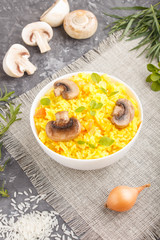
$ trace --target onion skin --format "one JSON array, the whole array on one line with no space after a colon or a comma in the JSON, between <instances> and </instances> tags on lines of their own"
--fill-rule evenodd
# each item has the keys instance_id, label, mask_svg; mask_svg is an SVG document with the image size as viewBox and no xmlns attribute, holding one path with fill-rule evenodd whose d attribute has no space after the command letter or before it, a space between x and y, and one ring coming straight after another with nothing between
<instances>
[{"instance_id":1,"label":"onion skin","mask_svg":"<svg viewBox=\"0 0 160 240\"><path fill-rule=\"evenodd\" d=\"M136 188L125 186L118 186L111 191L108 197L107 201L105 205L108 209L113 210L118 212L122 212L130 210L134 205L139 194L144 188L149 187L150 187L150 184L147 184L140 187L134 187Z\"/></svg>"}]
</instances>

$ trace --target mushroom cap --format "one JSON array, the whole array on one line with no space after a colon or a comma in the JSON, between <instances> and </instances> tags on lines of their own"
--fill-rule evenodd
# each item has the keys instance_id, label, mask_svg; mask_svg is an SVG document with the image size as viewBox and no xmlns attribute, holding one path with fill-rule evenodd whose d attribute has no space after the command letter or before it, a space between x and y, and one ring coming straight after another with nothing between
<instances>
[{"instance_id":1,"label":"mushroom cap","mask_svg":"<svg viewBox=\"0 0 160 240\"><path fill-rule=\"evenodd\" d=\"M91 37L96 31L98 26L98 22L96 17L92 12L84 10L76 10L72 12L71 12L67 15L66 16L63 23L64 29L69 36L76 39L85 39Z\"/></svg>"},{"instance_id":2,"label":"mushroom cap","mask_svg":"<svg viewBox=\"0 0 160 240\"><path fill-rule=\"evenodd\" d=\"M54 86L54 93L56 97L62 95L63 98L68 100L77 97L79 93L79 89L77 85L72 80L66 79L62 79L57 81L56 81L53 86Z\"/></svg>"},{"instance_id":3,"label":"mushroom cap","mask_svg":"<svg viewBox=\"0 0 160 240\"><path fill-rule=\"evenodd\" d=\"M56 121L49 121L46 126L46 133L48 137L54 141L67 141L71 140L75 138L80 134L81 130L81 125L78 119L74 118L75 117L69 118L68 113L68 111L62 111L56 113Z\"/></svg>"},{"instance_id":4,"label":"mushroom cap","mask_svg":"<svg viewBox=\"0 0 160 240\"><path fill-rule=\"evenodd\" d=\"M63 21L65 17L69 12L70 10L69 5L67 0L57 0L51 7L44 12L40 18L40 22L41 21L48 23L51 27L57 27L61 25L62 25Z\"/></svg>"},{"instance_id":5,"label":"mushroom cap","mask_svg":"<svg viewBox=\"0 0 160 240\"><path fill-rule=\"evenodd\" d=\"M25 71L27 71L28 74L32 74L36 71L36 67L31 63L29 62L28 58L30 57L30 53L29 52L23 45L19 44L15 44L11 46L7 52L3 60L3 68L6 73L7 74L12 77L18 78L23 76Z\"/></svg>"},{"instance_id":6,"label":"mushroom cap","mask_svg":"<svg viewBox=\"0 0 160 240\"><path fill-rule=\"evenodd\" d=\"M129 100L125 99L121 98L123 99L118 99L112 113L112 118L111 120L114 125L118 128L123 128L127 127L132 120L133 120L135 111L133 106L131 102Z\"/></svg>"},{"instance_id":7,"label":"mushroom cap","mask_svg":"<svg viewBox=\"0 0 160 240\"><path fill-rule=\"evenodd\" d=\"M22 38L24 42L28 45L33 46L37 46L37 42L34 36L35 31L36 32L40 32L38 33L43 36L43 38L47 39L48 42L51 38L52 40L53 35L53 31L50 25L45 22L40 22L40 21L38 22L34 22L27 25L23 28L22 33Z\"/></svg>"}]
</instances>

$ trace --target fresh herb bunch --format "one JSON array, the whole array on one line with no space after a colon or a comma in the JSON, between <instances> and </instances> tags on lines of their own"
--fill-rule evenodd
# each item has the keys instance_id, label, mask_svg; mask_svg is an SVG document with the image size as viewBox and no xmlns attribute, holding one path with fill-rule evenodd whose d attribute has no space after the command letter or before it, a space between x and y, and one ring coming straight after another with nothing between
<instances>
[{"instance_id":1,"label":"fresh herb bunch","mask_svg":"<svg viewBox=\"0 0 160 240\"><path fill-rule=\"evenodd\" d=\"M154 91L160 91L160 61L158 64L158 67L157 67L152 64L148 64L147 67L148 71L152 73L153 74L151 74L146 78L146 82L151 82L151 89Z\"/></svg>"},{"instance_id":2,"label":"fresh herb bunch","mask_svg":"<svg viewBox=\"0 0 160 240\"><path fill-rule=\"evenodd\" d=\"M10 92L8 92L6 87L4 87L4 92L0 87L0 138L2 138L11 125L16 121L20 120L20 118L18 118L18 114L20 113L20 103L18 106L14 106L13 102L11 101L15 98L14 93L14 91ZM8 192L5 188L4 190L4 182L1 188L0 186L0 195L3 197L9 197ZM0 172L2 172L4 171L6 166L10 159L7 159L3 165L4 166L0 165ZM3 143L4 142L0 142L0 160L1 158L1 151Z\"/></svg>"},{"instance_id":3,"label":"fresh herb bunch","mask_svg":"<svg viewBox=\"0 0 160 240\"><path fill-rule=\"evenodd\" d=\"M123 30L123 32L120 38L120 40L126 36L129 38L126 40L131 40L139 38L142 38L137 46L130 50L140 49L138 48L140 48L144 46L146 46L145 47L139 56L145 52L146 54L146 58L149 58L151 62L155 57L159 63L160 55L160 10L157 8L160 3L159 1L158 3L154 5L149 8L140 6L130 7L120 7L110 8L113 10L136 10L139 12L123 17L116 15L104 13L105 15L118 19L112 23L107 26L106 28L110 27L110 25L114 24L111 28L109 34L111 34L117 31L122 30Z\"/></svg>"}]
</instances>

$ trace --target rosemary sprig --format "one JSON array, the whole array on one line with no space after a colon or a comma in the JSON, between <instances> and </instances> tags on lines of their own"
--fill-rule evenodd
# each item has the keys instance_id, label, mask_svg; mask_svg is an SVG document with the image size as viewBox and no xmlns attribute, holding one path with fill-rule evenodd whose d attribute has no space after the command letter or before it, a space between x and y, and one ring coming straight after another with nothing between
<instances>
[{"instance_id":1,"label":"rosemary sprig","mask_svg":"<svg viewBox=\"0 0 160 240\"><path fill-rule=\"evenodd\" d=\"M9 197L9 195L7 189L4 189L4 181L1 188L0 186L0 195L3 197Z\"/></svg>"},{"instance_id":2,"label":"rosemary sprig","mask_svg":"<svg viewBox=\"0 0 160 240\"><path fill-rule=\"evenodd\" d=\"M109 33L110 34L120 30L123 30L120 40L122 40L125 36L129 38L126 40L131 40L139 38L143 38L135 48L131 49L132 50L138 49L145 46L145 47L139 56L143 53L146 52L146 58L149 58L151 62L155 57L159 63L160 57L160 10L156 8L160 3L159 1L158 3L154 5L149 8L140 6L130 7L120 7L112 8L112 10L135 10L139 12L132 14L125 17L121 17L121 16L104 13L105 15L118 19L111 24L107 26L106 28L110 27L110 25L113 25Z\"/></svg>"},{"instance_id":3,"label":"rosemary sprig","mask_svg":"<svg viewBox=\"0 0 160 240\"><path fill-rule=\"evenodd\" d=\"M20 108L21 104L17 105L19 106L14 107L13 104L9 103L9 105L7 106L5 114L0 114L0 118L4 121L2 122L0 122L0 137L2 137L13 123L16 121L20 120L22 118L18 118L17 116L20 112Z\"/></svg>"},{"instance_id":4,"label":"rosemary sprig","mask_svg":"<svg viewBox=\"0 0 160 240\"><path fill-rule=\"evenodd\" d=\"M11 125L16 121L20 120L22 118L18 118L18 116L20 113L20 108L21 104L17 105L19 106L14 106L14 104L12 102L12 100L16 97L12 94L14 94L14 91L8 92L6 87L4 87L4 93L0 87L0 138L4 135ZM9 197L9 195L7 189L4 189L4 184L3 182L2 187L0 187L0 195L3 197ZM2 172L4 171L6 166L10 159L9 159L7 160L6 160L2 167L0 164L0 172ZM0 160L1 158L1 151L3 143L4 142L0 142Z\"/></svg>"},{"instance_id":5,"label":"rosemary sprig","mask_svg":"<svg viewBox=\"0 0 160 240\"><path fill-rule=\"evenodd\" d=\"M1 88L0 89L0 102L11 102L9 101L13 100L14 96L11 95L13 95L15 92L14 91L8 92L6 87L4 86L5 91L4 94ZM12 96L12 98L10 97Z\"/></svg>"}]
</instances>

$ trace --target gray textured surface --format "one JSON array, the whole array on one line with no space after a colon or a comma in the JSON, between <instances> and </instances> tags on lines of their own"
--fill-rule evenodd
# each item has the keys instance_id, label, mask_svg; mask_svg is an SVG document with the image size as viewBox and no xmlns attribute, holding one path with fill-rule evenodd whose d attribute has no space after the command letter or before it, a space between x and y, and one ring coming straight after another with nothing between
<instances>
[{"instance_id":1,"label":"gray textured surface","mask_svg":"<svg viewBox=\"0 0 160 240\"><path fill-rule=\"evenodd\" d=\"M25 76L19 79L9 78L3 71L1 63L0 65L0 88L5 84L9 90L15 90L16 94L18 95L30 89L47 77L52 75L56 71L62 68L67 64L71 63L89 50L98 45L107 35L107 31L103 30L107 23L112 21L111 18L103 16L102 11L110 12L109 8L116 6L130 6L141 5L148 6L149 3L157 3L157 0L148 1L142 0L123 0L119 1L113 0L83 0L81 1L69 0L71 10L80 9L87 9L93 12L97 16L99 23L98 31L96 33L92 38L85 40L74 40L67 36L62 27L54 29L54 36L50 43L52 50L45 54L40 54L40 53L37 47L31 47L27 46L22 42L21 35L21 31L26 24L39 20L39 16L54 2L50 0L47 1L43 0L0 0L0 61L2 64L3 57L10 46L15 43L20 43L27 47L31 55L31 60L38 68L34 75L30 76L25 75ZM17 164L13 158L8 165L4 173L0 173L0 181L5 178L6 187L12 197L14 191L23 191L31 187L36 195L36 191L32 186L29 180ZM9 207L9 200L0 197L0 209L2 209L9 214L11 210ZM51 207L46 204L43 200L39 206L39 210L47 209L51 211ZM2 154L3 152L2 162L7 158L8 153L3 149Z\"/></svg>"}]
</instances>

